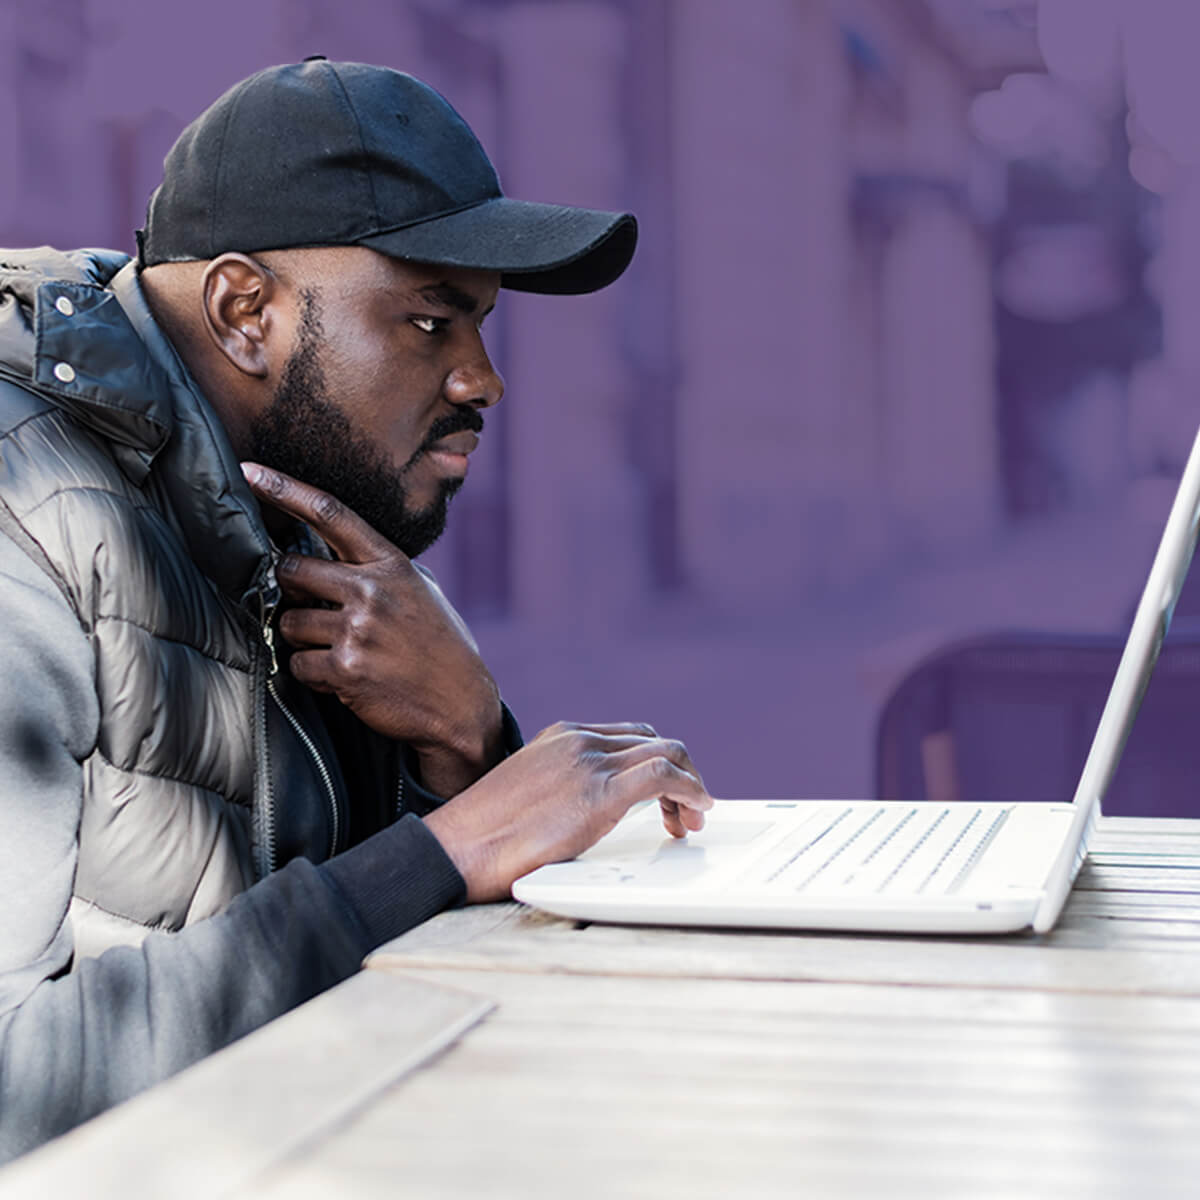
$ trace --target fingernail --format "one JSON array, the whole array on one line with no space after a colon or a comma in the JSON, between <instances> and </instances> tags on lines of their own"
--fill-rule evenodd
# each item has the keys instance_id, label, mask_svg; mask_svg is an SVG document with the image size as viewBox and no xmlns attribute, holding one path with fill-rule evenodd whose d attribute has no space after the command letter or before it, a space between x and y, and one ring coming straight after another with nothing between
<instances>
[{"instance_id":1,"label":"fingernail","mask_svg":"<svg viewBox=\"0 0 1200 1200\"><path fill-rule=\"evenodd\" d=\"M256 464L247 462L243 462L240 464L242 472L248 483L255 485L261 480L263 472L261 467Z\"/></svg>"}]
</instances>

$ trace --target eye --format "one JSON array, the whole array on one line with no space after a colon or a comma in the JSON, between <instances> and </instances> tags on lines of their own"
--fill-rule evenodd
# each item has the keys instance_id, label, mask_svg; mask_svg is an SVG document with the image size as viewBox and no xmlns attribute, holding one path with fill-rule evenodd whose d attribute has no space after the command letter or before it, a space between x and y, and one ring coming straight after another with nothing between
<instances>
[{"instance_id":1,"label":"eye","mask_svg":"<svg viewBox=\"0 0 1200 1200\"><path fill-rule=\"evenodd\" d=\"M424 316L410 317L410 323L427 335L434 335L443 331L448 322L445 318L439 318Z\"/></svg>"}]
</instances>

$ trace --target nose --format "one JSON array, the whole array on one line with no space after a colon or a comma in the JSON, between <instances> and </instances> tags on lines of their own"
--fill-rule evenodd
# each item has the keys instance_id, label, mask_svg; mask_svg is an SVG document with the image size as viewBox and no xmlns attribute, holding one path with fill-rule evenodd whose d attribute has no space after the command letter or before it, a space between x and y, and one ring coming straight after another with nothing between
<instances>
[{"instance_id":1,"label":"nose","mask_svg":"<svg viewBox=\"0 0 1200 1200\"><path fill-rule=\"evenodd\" d=\"M493 365L480 338L477 343L476 350L469 360L458 364L447 377L444 385L446 398L451 404L470 405L480 408L488 408L498 403L504 392L504 381Z\"/></svg>"}]
</instances>

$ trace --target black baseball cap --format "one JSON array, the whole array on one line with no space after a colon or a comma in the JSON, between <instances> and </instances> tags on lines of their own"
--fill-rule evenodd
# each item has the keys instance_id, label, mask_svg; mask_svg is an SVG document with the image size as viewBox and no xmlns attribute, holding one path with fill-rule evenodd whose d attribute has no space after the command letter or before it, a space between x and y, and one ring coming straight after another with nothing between
<instances>
[{"instance_id":1,"label":"black baseball cap","mask_svg":"<svg viewBox=\"0 0 1200 1200\"><path fill-rule=\"evenodd\" d=\"M410 75L380 66L315 59L268 68L236 84L185 129L164 160L164 180L149 199L145 228L136 232L140 265L208 259L229 251L253 252L307 246L364 245L395 258L501 272L502 286L534 293L577 294L596 291L617 279L631 260L638 235L633 215L521 201L503 195L496 172L468 125L439 93Z\"/></svg>"}]
</instances>

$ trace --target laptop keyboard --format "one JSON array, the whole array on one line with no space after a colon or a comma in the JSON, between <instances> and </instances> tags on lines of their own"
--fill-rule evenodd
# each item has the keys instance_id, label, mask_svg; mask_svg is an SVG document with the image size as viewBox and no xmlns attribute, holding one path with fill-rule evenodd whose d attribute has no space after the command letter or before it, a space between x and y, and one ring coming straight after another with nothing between
<instances>
[{"instance_id":1,"label":"laptop keyboard","mask_svg":"<svg viewBox=\"0 0 1200 1200\"><path fill-rule=\"evenodd\" d=\"M829 805L754 866L754 875L759 881L783 884L796 891L858 895L899 893L932 895L951 893L959 887L1007 818L1010 809L983 808L961 803L946 806L925 803L909 806Z\"/></svg>"}]
</instances>

